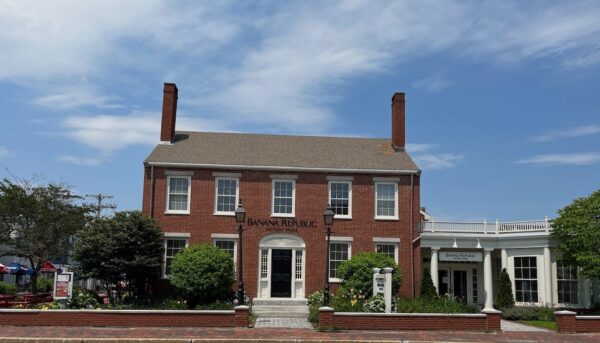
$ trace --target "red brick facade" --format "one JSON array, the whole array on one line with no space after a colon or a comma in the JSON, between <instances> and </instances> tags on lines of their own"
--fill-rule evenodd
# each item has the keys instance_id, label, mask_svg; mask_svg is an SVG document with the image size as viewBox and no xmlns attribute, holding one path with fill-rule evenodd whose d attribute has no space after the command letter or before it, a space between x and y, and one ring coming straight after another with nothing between
<instances>
[{"instance_id":1,"label":"red brick facade","mask_svg":"<svg viewBox=\"0 0 600 343\"><path fill-rule=\"evenodd\" d=\"M295 219L315 221L316 227L295 229L298 231L287 233L300 236L306 243L305 295L323 288L326 251L325 228L323 222L323 213L328 204L328 176L339 175L352 176L352 219L336 219L332 228L333 236L352 237L352 255L364 251L374 251L373 237L399 238L398 259L404 281L400 290L400 296L411 297L418 293L420 262L420 248L418 242L412 243L418 236L418 223L420 219L420 182L419 175L398 175L398 220L375 220L375 198L373 177L388 177L392 175L356 175L325 173L305 173L296 172L288 174L297 175L295 197ZM144 183L143 211L154 216L164 232L190 233L190 244L212 243L211 234L237 234L237 225L233 216L219 216L213 214L215 205L215 177L212 172L231 172L240 173L239 184L239 194L249 218L271 219L272 174L284 174L280 172L236 170L192 169L167 169L147 166L145 170ZM165 171L192 171L190 214L165 214L167 181ZM257 296L259 245L260 238L271 233L264 227L247 227L243 235L244 284L250 297ZM152 174L155 180L152 188Z\"/></svg>"},{"instance_id":2,"label":"red brick facade","mask_svg":"<svg viewBox=\"0 0 600 343\"><path fill-rule=\"evenodd\" d=\"M559 332L568 333L583 333L600 332L600 316L577 316L575 312L569 311L555 311L555 316L557 327Z\"/></svg>"}]
</instances>

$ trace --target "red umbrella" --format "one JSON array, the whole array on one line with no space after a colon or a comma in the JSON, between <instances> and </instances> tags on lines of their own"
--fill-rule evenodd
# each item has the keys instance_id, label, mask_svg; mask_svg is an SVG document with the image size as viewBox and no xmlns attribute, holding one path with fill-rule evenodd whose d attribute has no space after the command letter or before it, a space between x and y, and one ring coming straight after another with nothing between
<instances>
[{"instance_id":1,"label":"red umbrella","mask_svg":"<svg viewBox=\"0 0 600 343\"><path fill-rule=\"evenodd\" d=\"M6 266L0 263L0 274L8 274L10 271Z\"/></svg>"},{"instance_id":2,"label":"red umbrella","mask_svg":"<svg viewBox=\"0 0 600 343\"><path fill-rule=\"evenodd\" d=\"M57 271L57 268L49 261L47 261L43 263L41 267L40 272L51 273L53 273Z\"/></svg>"}]
</instances>

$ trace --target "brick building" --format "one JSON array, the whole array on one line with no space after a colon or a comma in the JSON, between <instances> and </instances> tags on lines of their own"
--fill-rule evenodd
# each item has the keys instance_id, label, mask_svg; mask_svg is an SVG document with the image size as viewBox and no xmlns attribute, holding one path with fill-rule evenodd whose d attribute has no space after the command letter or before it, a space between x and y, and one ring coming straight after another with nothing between
<instances>
[{"instance_id":1,"label":"brick building","mask_svg":"<svg viewBox=\"0 0 600 343\"><path fill-rule=\"evenodd\" d=\"M420 171L405 150L405 98L403 93L397 93L392 97L391 116L391 138L383 139L300 136L175 131L178 91L175 84L165 84L160 142L145 161L143 210L158 221L165 236L165 259L163 274L168 277L172 256L182 248L191 244L209 242L229 251L238 260L238 241L237 226L233 212L241 198L247 214L243 236L243 267L245 288L251 298L304 298L325 285L326 237L322 214L330 203L336 214L332 229L329 274L331 283L339 283L336 273L340 262L359 252L376 251L393 256L400 266L404 281L400 292L402 296L412 297L417 293L421 261L419 242L420 204Z\"/></svg>"}]
</instances>

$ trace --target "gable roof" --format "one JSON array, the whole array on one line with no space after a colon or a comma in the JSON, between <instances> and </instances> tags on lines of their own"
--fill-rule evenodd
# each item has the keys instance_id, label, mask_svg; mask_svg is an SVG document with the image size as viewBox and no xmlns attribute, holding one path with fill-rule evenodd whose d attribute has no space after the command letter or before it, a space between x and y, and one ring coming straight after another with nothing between
<instances>
[{"instance_id":1,"label":"gable roof","mask_svg":"<svg viewBox=\"0 0 600 343\"><path fill-rule=\"evenodd\" d=\"M389 174L420 173L419 169L405 150L392 148L390 139L384 139L306 136L230 133L197 132L177 131L172 144L158 144L144 162L148 165L237 169L307 171L314 170L346 172L384 173Z\"/></svg>"}]
</instances>

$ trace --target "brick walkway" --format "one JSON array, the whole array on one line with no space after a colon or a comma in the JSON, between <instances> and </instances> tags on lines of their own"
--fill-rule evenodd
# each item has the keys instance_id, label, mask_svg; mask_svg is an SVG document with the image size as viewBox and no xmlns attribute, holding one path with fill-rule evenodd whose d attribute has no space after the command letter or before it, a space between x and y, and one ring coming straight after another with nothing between
<instances>
[{"instance_id":1,"label":"brick walkway","mask_svg":"<svg viewBox=\"0 0 600 343\"><path fill-rule=\"evenodd\" d=\"M273 329L269 328L257 329L244 328L238 329L204 328L176 328L136 327L132 328L74 327L34 327L0 326L0 342L21 342L26 341L33 342L35 337L52 338L48 340L38 339L36 343L63 341L64 338L79 338L75 342L88 342L86 338L95 338L94 342L98 343L100 338L125 339L134 340L139 338L154 339L174 339L178 342L196 342L218 341L232 343L236 341L249 343L253 341L268 341L272 343L283 342L292 342L299 343L305 341L359 341L405 341L484 342L600 342L600 334L560 334L552 332L502 332L496 333L474 332L422 331L359 331L319 332L309 329ZM121 340L109 340L116 343Z\"/></svg>"},{"instance_id":2,"label":"brick walkway","mask_svg":"<svg viewBox=\"0 0 600 343\"><path fill-rule=\"evenodd\" d=\"M259 317L256 321L254 327L257 328L289 328L308 329L312 329L312 325L308 322L307 318L267 318Z\"/></svg>"}]
</instances>

